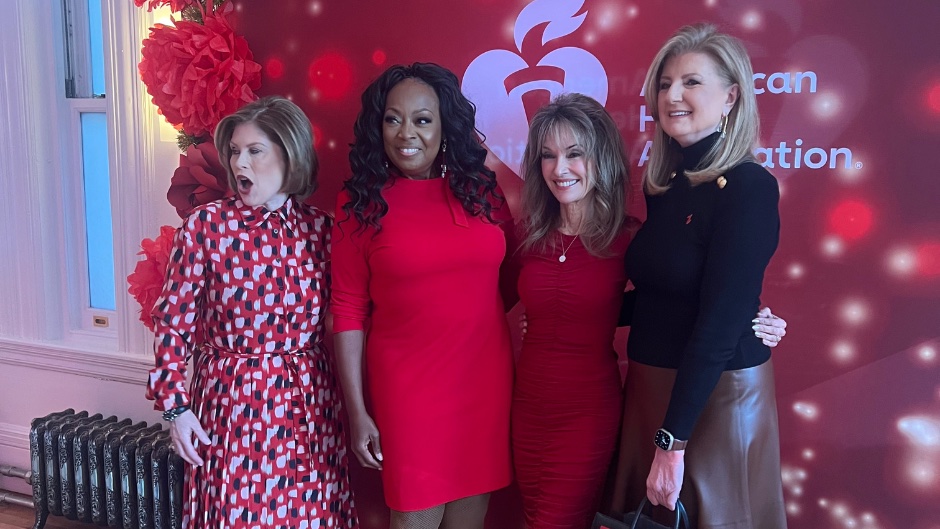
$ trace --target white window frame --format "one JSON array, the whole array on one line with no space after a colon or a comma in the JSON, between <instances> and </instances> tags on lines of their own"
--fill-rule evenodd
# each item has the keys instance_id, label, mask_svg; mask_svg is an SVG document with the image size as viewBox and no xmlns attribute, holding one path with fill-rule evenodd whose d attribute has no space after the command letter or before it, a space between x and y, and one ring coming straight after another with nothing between
<instances>
[{"instance_id":1,"label":"white window frame","mask_svg":"<svg viewBox=\"0 0 940 529\"><path fill-rule=\"evenodd\" d=\"M108 152L112 149L114 124L107 99L93 93L87 5L90 0L59 0L62 11L61 51L63 59L61 71L64 100L67 115L63 121L67 133L65 142L69 147L62 173L64 234L66 241L66 318L69 341L112 350L118 349L117 315L125 308L120 305L120 284L115 266L115 310L92 308L89 279L84 180L83 137L81 122L82 113L102 113L106 115L108 127ZM114 225L118 223L114 215L115 197L111 189L112 244L117 259L117 241L114 235ZM108 19L109 12L102 2L102 38L112 25ZM104 45L104 67L108 71L114 54ZM110 79L105 75L105 94L112 93ZM109 174L116 168L109 158Z\"/></svg>"},{"instance_id":2,"label":"white window frame","mask_svg":"<svg viewBox=\"0 0 940 529\"><path fill-rule=\"evenodd\" d=\"M5 303L0 305L0 363L55 370L110 380L139 381L152 362L152 336L138 320L138 305L127 292L126 276L135 268L141 239L158 234L158 212L166 218L165 192L169 179L165 159L157 163L155 151L163 158L176 149L160 143L158 116L138 76L141 42L153 24L153 16L129 0L101 0L107 99L65 100L62 6L59 1L12 0L9 6L10 30L0 38L4 43L0 50L8 77L0 82L10 99L1 113L8 121L8 135L19 150L0 161L0 167L7 176L0 188L13 199L0 216L9 228L0 238L12 251L0 258ZM82 187L80 112L104 108L107 114L116 308L107 331L75 324L90 319L72 304L78 292L83 300L88 297ZM76 282L69 268L77 268L84 280Z\"/></svg>"},{"instance_id":3,"label":"white window frame","mask_svg":"<svg viewBox=\"0 0 940 529\"><path fill-rule=\"evenodd\" d=\"M85 195L83 174L84 162L83 158L81 117L83 113L102 113L107 116L109 129L112 129L107 103L103 98L91 98L87 99L67 99L69 109L68 126L71 149L66 172L71 174L64 175L63 187L66 191L63 213L66 217L65 223L68 255L73 266L68 266L69 316L71 331L75 336L107 338L116 346L117 332L112 322L117 322L118 305L120 284L116 281L115 298L115 310L111 310L91 307L89 272L85 265L88 263L86 217L83 199ZM112 234L114 223L112 210ZM112 194L112 205L115 200ZM103 321L104 325L98 324Z\"/></svg>"}]
</instances>

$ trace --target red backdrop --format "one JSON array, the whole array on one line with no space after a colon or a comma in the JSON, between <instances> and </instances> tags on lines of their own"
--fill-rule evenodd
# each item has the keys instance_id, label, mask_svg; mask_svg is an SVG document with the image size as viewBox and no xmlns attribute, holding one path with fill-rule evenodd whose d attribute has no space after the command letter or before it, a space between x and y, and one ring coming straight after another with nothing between
<instances>
[{"instance_id":1,"label":"red backdrop","mask_svg":"<svg viewBox=\"0 0 940 529\"><path fill-rule=\"evenodd\" d=\"M390 64L433 60L455 71L477 107L498 178L516 209L520 182L513 169L521 155L526 116L559 90L586 92L605 102L623 132L633 164L633 214L643 217L642 204L636 185L651 130L640 93L646 67L661 43L681 24L711 21L745 41L752 58L763 126L761 158L781 182L782 240L767 274L763 300L790 322L788 338L775 352L785 491L791 528L939 528L940 513L940 385L938 379L940 293L940 180L931 157L940 147L940 31L940 4L931 2L863 2L848 0L677 0L668 2L594 1L405 0L394 2L305 0L235 1L236 24L264 68L261 95L284 94L302 106L315 124L322 185L313 201L329 209L348 171L348 150L361 91ZM385 527L386 516L378 475L355 467L353 480L364 528ZM488 527L521 527L517 495L510 489L495 496Z\"/></svg>"}]
</instances>

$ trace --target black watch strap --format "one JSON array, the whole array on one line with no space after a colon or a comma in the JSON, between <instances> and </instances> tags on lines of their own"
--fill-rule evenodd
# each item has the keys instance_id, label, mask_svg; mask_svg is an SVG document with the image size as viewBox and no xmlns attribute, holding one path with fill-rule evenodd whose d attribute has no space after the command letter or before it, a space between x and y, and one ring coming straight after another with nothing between
<instances>
[{"instance_id":1,"label":"black watch strap","mask_svg":"<svg viewBox=\"0 0 940 529\"><path fill-rule=\"evenodd\" d=\"M162 418L166 421L171 422L178 418L178 417L190 409L188 406L180 406L163 412Z\"/></svg>"}]
</instances>

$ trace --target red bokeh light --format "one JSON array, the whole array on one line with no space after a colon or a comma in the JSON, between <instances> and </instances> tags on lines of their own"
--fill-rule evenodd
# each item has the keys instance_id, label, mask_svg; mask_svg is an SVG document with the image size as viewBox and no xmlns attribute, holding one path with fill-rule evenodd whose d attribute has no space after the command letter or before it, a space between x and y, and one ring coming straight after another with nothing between
<instances>
[{"instance_id":1,"label":"red bokeh light","mask_svg":"<svg viewBox=\"0 0 940 529\"><path fill-rule=\"evenodd\" d=\"M313 142L314 149L318 149L322 143L322 139L323 135L322 129L318 126L312 123L312 130L314 139Z\"/></svg>"},{"instance_id":2,"label":"red bokeh light","mask_svg":"<svg viewBox=\"0 0 940 529\"><path fill-rule=\"evenodd\" d=\"M308 72L310 87L318 91L321 96L327 99L338 99L345 95L352 85L352 67L347 57L335 52L328 52L314 60L310 65Z\"/></svg>"},{"instance_id":3,"label":"red bokeh light","mask_svg":"<svg viewBox=\"0 0 940 529\"><path fill-rule=\"evenodd\" d=\"M870 232L874 222L874 213L872 208L868 203L858 200L851 199L839 202L830 212L828 218L828 228L833 233L848 241L860 239Z\"/></svg>"},{"instance_id":4,"label":"red bokeh light","mask_svg":"<svg viewBox=\"0 0 940 529\"><path fill-rule=\"evenodd\" d=\"M264 70L266 75L272 79L279 79L284 75L285 69L283 61L277 57L272 57L265 62Z\"/></svg>"},{"instance_id":5,"label":"red bokeh light","mask_svg":"<svg viewBox=\"0 0 940 529\"><path fill-rule=\"evenodd\" d=\"M386 53L382 50L376 50L372 55L372 62L376 65L381 65L385 63L387 59Z\"/></svg>"},{"instance_id":6,"label":"red bokeh light","mask_svg":"<svg viewBox=\"0 0 940 529\"><path fill-rule=\"evenodd\" d=\"M917 272L923 276L931 277L940 276L940 242L926 242L917 246L916 251Z\"/></svg>"},{"instance_id":7,"label":"red bokeh light","mask_svg":"<svg viewBox=\"0 0 940 529\"><path fill-rule=\"evenodd\" d=\"M936 114L940 114L940 80L931 86L928 90L927 95L927 104L929 109Z\"/></svg>"}]
</instances>

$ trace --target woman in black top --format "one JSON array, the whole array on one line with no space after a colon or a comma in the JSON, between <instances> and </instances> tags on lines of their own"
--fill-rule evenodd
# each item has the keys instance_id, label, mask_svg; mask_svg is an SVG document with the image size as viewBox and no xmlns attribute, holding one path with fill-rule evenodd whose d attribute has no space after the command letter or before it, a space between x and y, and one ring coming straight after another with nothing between
<instances>
[{"instance_id":1,"label":"woman in black top","mask_svg":"<svg viewBox=\"0 0 940 529\"><path fill-rule=\"evenodd\" d=\"M778 187L774 177L753 161L759 125L749 57L740 42L705 24L682 28L659 50L645 80L645 98L658 125L644 181L649 216L630 246L626 258L627 274L636 286L636 301L629 341L622 449L614 501L615 510L629 510L646 495L653 504L674 508L680 494L696 528L771 528L786 527L780 474L779 441L770 351L744 322L759 308L763 273L779 242Z\"/></svg>"}]
</instances>

